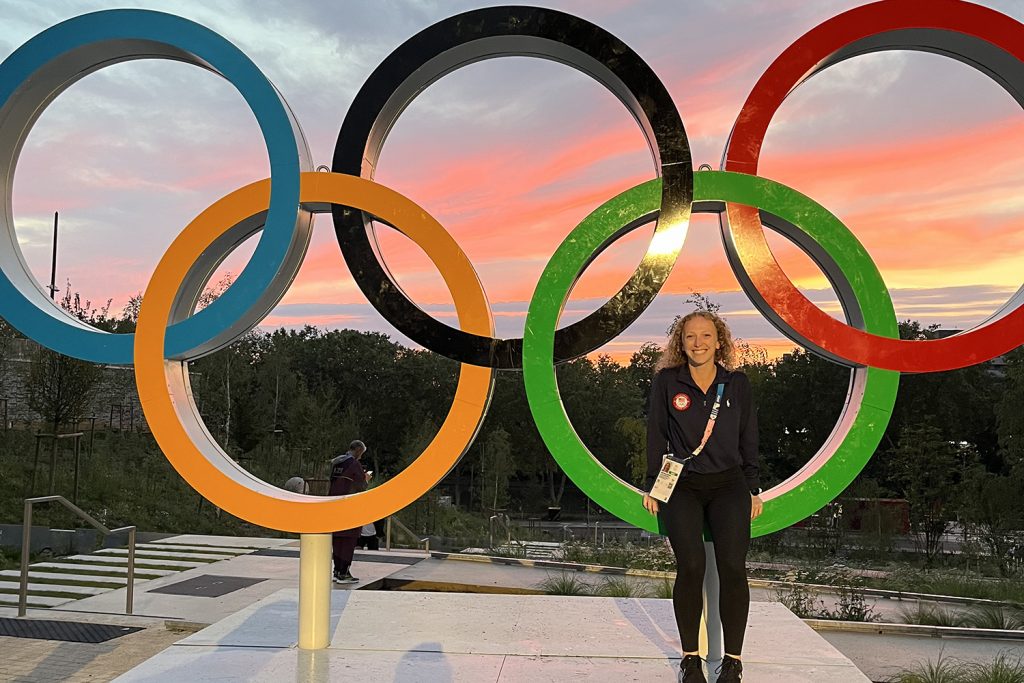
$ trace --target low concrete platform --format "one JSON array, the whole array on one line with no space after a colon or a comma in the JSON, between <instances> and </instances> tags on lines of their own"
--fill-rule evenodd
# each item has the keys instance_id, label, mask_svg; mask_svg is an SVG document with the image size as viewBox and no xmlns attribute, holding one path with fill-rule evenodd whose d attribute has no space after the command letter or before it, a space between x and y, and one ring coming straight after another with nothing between
<instances>
[{"instance_id":1,"label":"low concrete platform","mask_svg":"<svg viewBox=\"0 0 1024 683\"><path fill-rule=\"evenodd\" d=\"M325 682L333 680L404 681L674 681L680 652L670 600L659 599L497 595L372 591L334 591L332 595L332 641L328 649L313 653L297 649L297 589L285 588L183 640L115 680L122 683L232 680ZM869 680L843 655L779 603L753 603L744 651L746 679L761 682L855 683Z\"/></svg>"}]
</instances>

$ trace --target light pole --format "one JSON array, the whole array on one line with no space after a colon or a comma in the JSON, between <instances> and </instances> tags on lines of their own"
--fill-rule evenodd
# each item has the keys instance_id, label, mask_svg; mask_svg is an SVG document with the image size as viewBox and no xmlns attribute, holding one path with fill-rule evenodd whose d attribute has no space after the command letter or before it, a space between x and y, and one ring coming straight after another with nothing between
<instances>
[{"instance_id":1,"label":"light pole","mask_svg":"<svg viewBox=\"0 0 1024 683\"><path fill-rule=\"evenodd\" d=\"M55 293L57 289L55 286L55 279L57 256L58 219L58 212L54 212L54 219L53 242L51 269L51 280L48 288L50 292L51 300L55 299Z\"/></svg>"}]
</instances>

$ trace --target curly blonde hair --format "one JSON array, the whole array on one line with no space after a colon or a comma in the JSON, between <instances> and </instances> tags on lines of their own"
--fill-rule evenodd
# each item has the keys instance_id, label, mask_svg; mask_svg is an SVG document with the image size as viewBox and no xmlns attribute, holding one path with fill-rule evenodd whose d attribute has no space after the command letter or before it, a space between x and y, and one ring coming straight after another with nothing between
<instances>
[{"instance_id":1,"label":"curly blonde hair","mask_svg":"<svg viewBox=\"0 0 1024 683\"><path fill-rule=\"evenodd\" d=\"M713 323L716 329L719 345L715 353L715 361L728 370L732 370L735 366L736 358L736 349L729 328L724 320L716 314L705 310L696 310L678 319L672 328L661 355L655 367L656 372L666 368L672 368L679 367L686 363L686 358L683 340L683 333L686 323L697 317L701 317Z\"/></svg>"}]
</instances>

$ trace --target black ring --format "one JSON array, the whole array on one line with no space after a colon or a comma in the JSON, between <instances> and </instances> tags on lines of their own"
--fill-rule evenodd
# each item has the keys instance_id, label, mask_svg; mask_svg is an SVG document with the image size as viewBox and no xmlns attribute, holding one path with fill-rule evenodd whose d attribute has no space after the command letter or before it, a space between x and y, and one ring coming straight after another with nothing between
<instances>
[{"instance_id":1,"label":"black ring","mask_svg":"<svg viewBox=\"0 0 1024 683\"><path fill-rule=\"evenodd\" d=\"M655 230L655 237L671 228L685 228L690 216L693 193L693 170L690 149L682 120L666 88L646 62L619 39L603 29L580 18L550 9L520 6L506 6L475 10L441 20L400 45L375 69L356 96L340 129L333 160L332 171L372 178L386 136L404 109L430 84L461 66L499 56L537 56L559 62L585 72L613 92L629 109L643 130L663 183L660 215ZM383 317L402 333L424 347L461 362L504 370L522 367L522 338L498 339L466 333L434 319L414 304L393 280L375 254L369 235L371 217L347 206L331 206L338 241L347 264L359 288ZM619 334L650 305L670 272L680 251L652 253L651 247L624 287L595 312L555 333L554 361L563 362L588 354Z\"/></svg>"}]
</instances>

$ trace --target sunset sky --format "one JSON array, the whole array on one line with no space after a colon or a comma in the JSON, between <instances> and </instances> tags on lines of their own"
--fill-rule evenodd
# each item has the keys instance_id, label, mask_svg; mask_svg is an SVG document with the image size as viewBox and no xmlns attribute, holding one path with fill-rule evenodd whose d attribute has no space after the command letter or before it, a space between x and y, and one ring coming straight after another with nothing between
<instances>
[{"instance_id":1,"label":"sunset sky","mask_svg":"<svg viewBox=\"0 0 1024 683\"><path fill-rule=\"evenodd\" d=\"M819 74L791 95L773 120L761 158L760 173L809 195L841 218L871 253L892 293L899 318L965 329L989 317L1024 281L1024 112L996 83L968 66L934 54L891 52L855 58ZM625 108L598 83L564 65L531 58L503 58L465 67L431 86L403 114L384 147L376 179L413 199L440 221L468 254L483 281L501 336L521 336L529 298L547 259L575 225L603 201L655 175L644 137ZM196 66L151 60L113 65L85 78L56 99L37 122L22 153L14 184L13 209L22 251L40 282L49 282L53 211L61 215L57 278L98 305L111 298L113 311L142 289L175 233L225 193L269 174L266 150L254 118L230 84ZM446 16L486 3L420 0L386 1L58 2L0 2L0 54L4 57L44 28L78 14L123 5L172 12L205 25L237 44L275 84L296 113L317 164L330 164L339 126L357 90L375 66L404 40ZM696 163L718 167L727 136L748 92L774 58L805 31L859 2L711 0L577 0L537 3L579 15L617 35L648 61L673 96L688 132ZM659 341L689 292L699 290L719 302L736 334L777 354L792 346L754 310L726 263L716 218L695 216L674 273L651 309L602 351L624 359L644 341ZM406 341L368 305L345 268L329 216L320 216L306 262L284 300L263 323L264 329L305 324L380 331ZM420 306L454 325L450 296L436 270L415 245L387 228L379 229L382 255L401 285ZM651 231L644 228L623 239L594 263L575 289L564 320L574 320L598 307L624 283L643 254ZM784 268L812 300L836 315L839 307L819 270L781 237L769 239ZM982 2L1024 22L1024 1ZM228 260L224 270L237 273L245 264L245 247Z\"/></svg>"}]
</instances>

